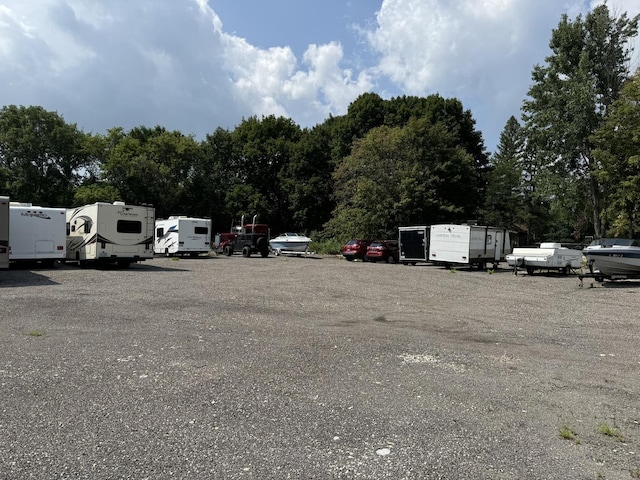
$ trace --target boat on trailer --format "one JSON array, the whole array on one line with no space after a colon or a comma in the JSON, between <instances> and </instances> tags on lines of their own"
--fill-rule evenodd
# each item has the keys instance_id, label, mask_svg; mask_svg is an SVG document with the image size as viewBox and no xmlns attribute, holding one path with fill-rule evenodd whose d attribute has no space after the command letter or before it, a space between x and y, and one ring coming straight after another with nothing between
<instances>
[{"instance_id":1,"label":"boat on trailer","mask_svg":"<svg viewBox=\"0 0 640 480\"><path fill-rule=\"evenodd\" d=\"M601 282L605 280L640 279L640 240L634 239L612 238L604 238L594 240L586 247L583 249L583 253L587 260L587 265L590 272L589 276L593 276L595 280Z\"/></svg>"},{"instance_id":2,"label":"boat on trailer","mask_svg":"<svg viewBox=\"0 0 640 480\"><path fill-rule=\"evenodd\" d=\"M312 239L306 236L293 232L286 232L270 240L269 244L272 251L277 255L284 253L288 253L301 254L308 253Z\"/></svg>"}]
</instances>

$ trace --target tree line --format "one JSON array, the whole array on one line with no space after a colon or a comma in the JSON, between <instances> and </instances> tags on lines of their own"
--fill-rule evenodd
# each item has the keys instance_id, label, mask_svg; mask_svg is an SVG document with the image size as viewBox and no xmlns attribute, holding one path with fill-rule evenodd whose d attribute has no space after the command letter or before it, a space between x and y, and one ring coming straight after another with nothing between
<instances>
[{"instance_id":1,"label":"tree line","mask_svg":"<svg viewBox=\"0 0 640 480\"><path fill-rule=\"evenodd\" d=\"M312 128L301 128L288 118L271 116L246 118L232 130L217 128L202 141L176 131L140 126L127 131L117 127L102 134L88 134L55 113L36 106L4 106L0 111L0 193L18 201L42 205L69 207L100 201L154 204L158 219L174 214L211 217L216 231L225 232L244 215L271 225L273 231L298 230L320 240L352 237L395 238L398 226L474 220L519 231L528 243L546 240L579 240L586 235L636 236L640 193L640 74L630 75L630 39L636 36L639 18L613 17L605 4L573 20L564 15L550 38L551 55L532 69L532 85L522 106L522 120L508 119L495 154L489 155L470 111L456 98L403 96L385 100L373 92L360 95L342 116L332 116Z\"/></svg>"}]
</instances>

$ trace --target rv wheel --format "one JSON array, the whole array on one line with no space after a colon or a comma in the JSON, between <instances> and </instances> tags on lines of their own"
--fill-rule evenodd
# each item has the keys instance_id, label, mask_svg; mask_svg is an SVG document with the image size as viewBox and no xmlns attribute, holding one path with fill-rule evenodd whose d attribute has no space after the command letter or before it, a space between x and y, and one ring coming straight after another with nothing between
<instances>
[{"instance_id":1,"label":"rv wheel","mask_svg":"<svg viewBox=\"0 0 640 480\"><path fill-rule=\"evenodd\" d=\"M171 256L169 252L169 250L167 247L165 250L165 255L166 257L170 257Z\"/></svg>"}]
</instances>

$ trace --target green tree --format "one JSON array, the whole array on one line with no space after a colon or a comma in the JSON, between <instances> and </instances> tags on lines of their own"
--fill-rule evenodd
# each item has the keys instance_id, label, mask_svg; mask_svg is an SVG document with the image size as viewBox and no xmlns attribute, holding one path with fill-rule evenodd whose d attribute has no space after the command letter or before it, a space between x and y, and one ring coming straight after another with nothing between
<instances>
[{"instance_id":1,"label":"green tree","mask_svg":"<svg viewBox=\"0 0 640 480\"><path fill-rule=\"evenodd\" d=\"M514 228L519 227L524 230L529 230L524 221L523 214L526 194L528 193L523 182L525 146L521 125L513 115L507 122L501 135L497 150L491 160L492 165L488 180L483 217L486 224Z\"/></svg>"},{"instance_id":2,"label":"green tree","mask_svg":"<svg viewBox=\"0 0 640 480\"><path fill-rule=\"evenodd\" d=\"M291 211L288 196L283 186L283 180L290 165L293 147L301 138L301 130L292 120L271 115L260 119L252 117L243 121L232 133L234 151L232 165L236 182L227 199L227 205L236 204L237 216L258 214L261 220L270 224L274 230L288 229L292 223ZM239 184L243 188L236 188Z\"/></svg>"},{"instance_id":3,"label":"green tree","mask_svg":"<svg viewBox=\"0 0 640 480\"><path fill-rule=\"evenodd\" d=\"M159 126L153 129L137 127L126 133L120 128L111 129L106 138L108 152L104 170L105 180L120 192L123 201L135 204L149 203L155 205L157 218L165 217L172 214L192 214L184 211L185 201L185 185L192 170L193 164L200 153L200 145L190 136L186 136L176 131L170 132Z\"/></svg>"},{"instance_id":4,"label":"green tree","mask_svg":"<svg viewBox=\"0 0 640 480\"><path fill-rule=\"evenodd\" d=\"M86 146L88 136L78 129L75 124L68 124L57 113L46 111L42 107L32 106L28 107L11 105L3 107L0 111L0 178L4 176L4 189L15 201L28 202L45 206L58 206L67 207L72 204L75 189L81 182L95 160Z\"/></svg>"},{"instance_id":5,"label":"green tree","mask_svg":"<svg viewBox=\"0 0 640 480\"><path fill-rule=\"evenodd\" d=\"M601 236L603 229L601 213L601 189L596 177L592 173L595 168L591 136L602 123L608 109L619 94L622 85L628 76L629 40L636 36L639 16L630 19L624 14L617 18L612 17L607 6L603 4L595 8L583 18L579 15L573 22L564 14L558 26L553 30L550 43L552 54L546 58L546 65L534 67L532 75L533 84L523 105L523 116L530 150L535 153L540 173L546 172L545 178L552 180L548 185L549 201L554 201L556 211L564 210L566 218L576 214L583 205L590 207L593 226L596 235ZM586 197L580 197L579 192L587 192Z\"/></svg>"},{"instance_id":6,"label":"green tree","mask_svg":"<svg viewBox=\"0 0 640 480\"><path fill-rule=\"evenodd\" d=\"M634 238L640 230L640 69L623 87L619 98L611 106L604 122L592 138L595 148L592 153L599 166L593 173L606 193L607 202L603 214L604 218L611 227L605 234Z\"/></svg>"}]
</instances>

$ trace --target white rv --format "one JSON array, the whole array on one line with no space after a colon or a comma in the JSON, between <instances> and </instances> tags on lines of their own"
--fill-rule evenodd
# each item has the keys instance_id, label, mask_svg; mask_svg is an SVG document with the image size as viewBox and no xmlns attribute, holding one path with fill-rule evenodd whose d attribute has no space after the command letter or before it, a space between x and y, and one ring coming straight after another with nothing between
<instances>
[{"instance_id":1,"label":"white rv","mask_svg":"<svg viewBox=\"0 0 640 480\"><path fill-rule=\"evenodd\" d=\"M537 269L556 269L561 271L562 273L567 274L573 269L577 269L582 267L582 251L564 247L559 243L541 243L540 248L532 248L522 247L514 248L512 253L506 256L506 260L509 266L514 267L515 273L519 267L526 269L527 273L530 275Z\"/></svg>"},{"instance_id":2,"label":"white rv","mask_svg":"<svg viewBox=\"0 0 640 480\"><path fill-rule=\"evenodd\" d=\"M9 236L10 232L9 211L9 207L10 201L9 197L0 197L0 268L5 269L9 267Z\"/></svg>"},{"instance_id":3,"label":"white rv","mask_svg":"<svg viewBox=\"0 0 640 480\"><path fill-rule=\"evenodd\" d=\"M81 265L85 265L89 262L96 263L114 263L121 267L126 268L132 263L138 262L153 258L153 237L155 221L155 209L149 205L127 205L122 202L107 203L97 202L91 204L67 210L67 260L76 261Z\"/></svg>"},{"instance_id":4,"label":"white rv","mask_svg":"<svg viewBox=\"0 0 640 480\"><path fill-rule=\"evenodd\" d=\"M9 258L11 262L39 262L47 266L52 266L57 261L64 261L66 257L66 208L60 208L33 206L29 203L11 202L9 207L10 215L10 238L9 243L10 247Z\"/></svg>"},{"instance_id":5,"label":"white rv","mask_svg":"<svg viewBox=\"0 0 640 480\"><path fill-rule=\"evenodd\" d=\"M154 252L157 254L163 254L168 256L189 254L193 256L209 252L211 240L211 219L189 217L185 216L171 216L167 219L158 219L155 223L155 233Z\"/></svg>"},{"instance_id":6,"label":"white rv","mask_svg":"<svg viewBox=\"0 0 640 480\"><path fill-rule=\"evenodd\" d=\"M429 261L447 266L460 265L477 266L482 269L486 268L486 264L491 263L495 268L512 249L509 230L495 227L472 225L441 224L431 226L429 253Z\"/></svg>"}]
</instances>

